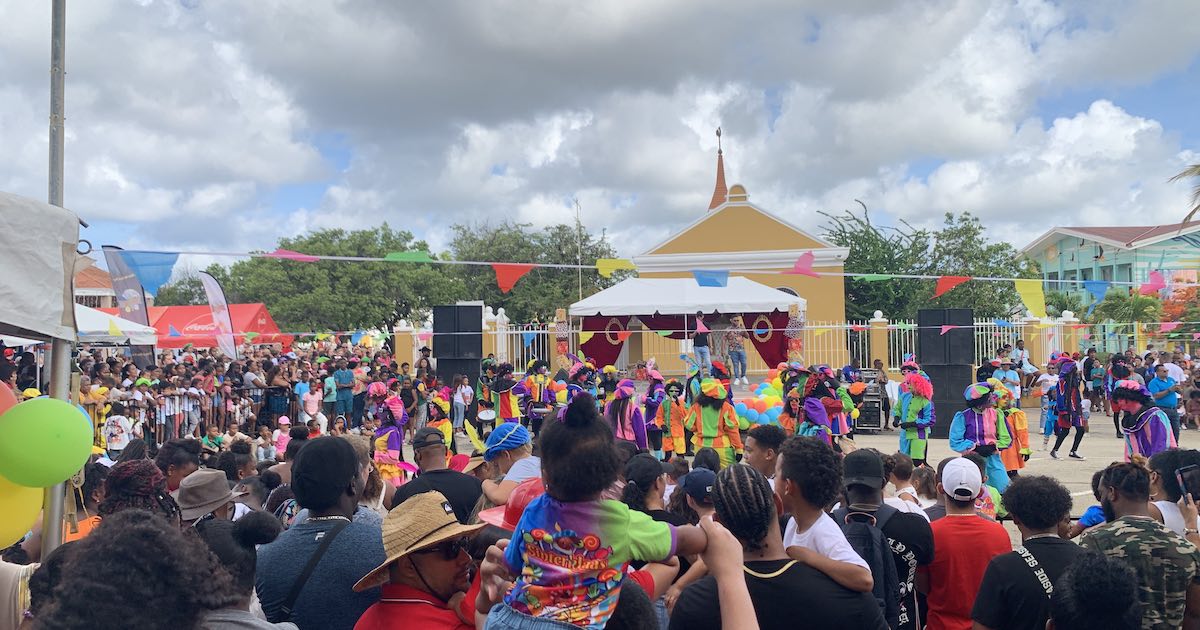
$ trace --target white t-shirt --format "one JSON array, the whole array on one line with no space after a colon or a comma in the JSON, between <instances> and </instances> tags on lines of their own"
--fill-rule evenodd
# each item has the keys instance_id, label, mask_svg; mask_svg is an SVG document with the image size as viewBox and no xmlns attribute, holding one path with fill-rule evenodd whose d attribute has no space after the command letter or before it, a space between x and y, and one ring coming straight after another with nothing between
<instances>
[{"instance_id":1,"label":"white t-shirt","mask_svg":"<svg viewBox=\"0 0 1200 630\"><path fill-rule=\"evenodd\" d=\"M1187 378L1182 368L1172 362L1167 362L1162 364L1166 369L1168 373L1168 377L1173 379L1178 383L1182 383L1187 380Z\"/></svg>"},{"instance_id":2,"label":"white t-shirt","mask_svg":"<svg viewBox=\"0 0 1200 630\"><path fill-rule=\"evenodd\" d=\"M1056 386L1059 380L1059 376L1055 374L1042 374L1037 380L1035 385L1040 391L1042 396L1044 394Z\"/></svg>"},{"instance_id":3,"label":"white t-shirt","mask_svg":"<svg viewBox=\"0 0 1200 630\"><path fill-rule=\"evenodd\" d=\"M531 478L541 476L540 463L540 458L534 456L530 456L516 461L506 474L503 481L511 481L519 483Z\"/></svg>"},{"instance_id":4,"label":"white t-shirt","mask_svg":"<svg viewBox=\"0 0 1200 630\"><path fill-rule=\"evenodd\" d=\"M884 503L895 508L900 512L917 514L921 516L927 521L929 521L929 517L919 505L897 497L884 497ZM915 490L911 493L915 496Z\"/></svg>"},{"instance_id":5,"label":"white t-shirt","mask_svg":"<svg viewBox=\"0 0 1200 630\"><path fill-rule=\"evenodd\" d=\"M111 450L123 450L127 445L131 438L132 425L127 417L119 415L114 415L106 418L103 430L107 448Z\"/></svg>"},{"instance_id":6,"label":"white t-shirt","mask_svg":"<svg viewBox=\"0 0 1200 630\"><path fill-rule=\"evenodd\" d=\"M824 556L836 561L851 563L869 570L869 566L852 548L839 526L828 514L823 513L810 528L803 532L797 532L795 518L789 519L783 538L785 547L799 546L808 548Z\"/></svg>"},{"instance_id":7,"label":"white t-shirt","mask_svg":"<svg viewBox=\"0 0 1200 630\"><path fill-rule=\"evenodd\" d=\"M465 406L470 404L470 399L473 393L471 388L466 386L459 386L456 390L454 396L454 401L459 403Z\"/></svg>"}]
</instances>

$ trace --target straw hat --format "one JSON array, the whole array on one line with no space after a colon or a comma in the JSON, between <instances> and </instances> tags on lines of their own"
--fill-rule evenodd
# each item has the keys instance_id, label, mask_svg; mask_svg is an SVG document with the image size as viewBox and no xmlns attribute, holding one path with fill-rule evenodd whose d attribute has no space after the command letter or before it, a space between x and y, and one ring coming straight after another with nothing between
<instances>
[{"instance_id":1,"label":"straw hat","mask_svg":"<svg viewBox=\"0 0 1200 630\"><path fill-rule=\"evenodd\" d=\"M371 571L354 585L353 590L358 592L386 583L388 566L412 552L436 545L440 542L474 534L487 524L463 525L456 519L453 508L440 492L426 492L411 497L389 512L382 525L382 536L386 559L382 564Z\"/></svg>"}]
</instances>

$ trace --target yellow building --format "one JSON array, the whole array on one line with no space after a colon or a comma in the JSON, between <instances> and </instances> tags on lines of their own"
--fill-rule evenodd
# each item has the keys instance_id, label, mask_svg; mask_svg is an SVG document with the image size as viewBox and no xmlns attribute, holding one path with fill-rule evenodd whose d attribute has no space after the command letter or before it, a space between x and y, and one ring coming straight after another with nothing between
<instances>
[{"instance_id":1,"label":"yellow building","mask_svg":"<svg viewBox=\"0 0 1200 630\"><path fill-rule=\"evenodd\" d=\"M691 277L694 269L728 269L735 275L805 298L808 304L806 318L811 328L831 323L845 324L844 278L839 275L813 277L780 273L792 269L798 258L809 251L814 255L814 271L841 274L849 252L799 228L751 203L746 190L741 184L726 188L722 151L718 149L715 192L707 212L672 236L633 259L641 278L668 278ZM806 332L805 361L840 366L847 361L846 330L830 329L825 333ZM664 339L653 333L632 336L628 356L631 363L655 356L667 371L674 372L678 351L673 340ZM752 349L748 348L751 371L766 369Z\"/></svg>"}]
</instances>

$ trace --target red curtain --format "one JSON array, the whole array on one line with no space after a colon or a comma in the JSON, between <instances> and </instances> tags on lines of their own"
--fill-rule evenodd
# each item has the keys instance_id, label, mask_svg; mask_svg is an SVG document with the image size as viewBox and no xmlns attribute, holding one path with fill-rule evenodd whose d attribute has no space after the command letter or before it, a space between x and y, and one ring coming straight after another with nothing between
<instances>
[{"instance_id":1,"label":"red curtain","mask_svg":"<svg viewBox=\"0 0 1200 630\"><path fill-rule=\"evenodd\" d=\"M638 318L647 329L654 331L673 331L668 338L677 339L685 339L687 333L683 332L687 327L684 315L639 315ZM690 319L691 326L694 327L694 319Z\"/></svg>"},{"instance_id":2,"label":"red curtain","mask_svg":"<svg viewBox=\"0 0 1200 630\"><path fill-rule=\"evenodd\" d=\"M774 311L770 313L748 314L743 316L746 326L750 331L750 340L768 367L772 368L787 359L787 339L785 333L789 318L787 312Z\"/></svg>"},{"instance_id":3,"label":"red curtain","mask_svg":"<svg viewBox=\"0 0 1200 630\"><path fill-rule=\"evenodd\" d=\"M628 336L626 332L631 316L612 317L602 316L583 317L582 330L586 332L594 332L593 337L579 346L579 350L587 357L595 361L595 366L599 369L607 365L614 365Z\"/></svg>"}]
</instances>

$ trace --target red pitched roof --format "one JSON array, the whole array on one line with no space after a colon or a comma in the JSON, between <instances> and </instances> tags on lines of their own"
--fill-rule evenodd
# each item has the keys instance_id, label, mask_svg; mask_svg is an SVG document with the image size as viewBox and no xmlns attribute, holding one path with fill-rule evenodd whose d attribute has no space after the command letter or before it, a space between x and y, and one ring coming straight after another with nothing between
<instances>
[{"instance_id":1,"label":"red pitched roof","mask_svg":"<svg viewBox=\"0 0 1200 630\"><path fill-rule=\"evenodd\" d=\"M1177 232L1181 229L1189 229L1200 225L1200 221L1195 221L1182 225L1176 224L1153 226L1126 226L1104 227L1070 227L1062 228L1077 232L1130 245L1141 241L1169 235Z\"/></svg>"},{"instance_id":2,"label":"red pitched roof","mask_svg":"<svg viewBox=\"0 0 1200 630\"><path fill-rule=\"evenodd\" d=\"M716 179L713 196L708 210L711 210L727 202L728 192L725 177L723 162L723 152L719 149L718 155Z\"/></svg>"},{"instance_id":3,"label":"red pitched roof","mask_svg":"<svg viewBox=\"0 0 1200 630\"><path fill-rule=\"evenodd\" d=\"M105 289L112 290L113 287L109 273L93 265L82 270L75 275L74 282L75 289Z\"/></svg>"}]
</instances>

